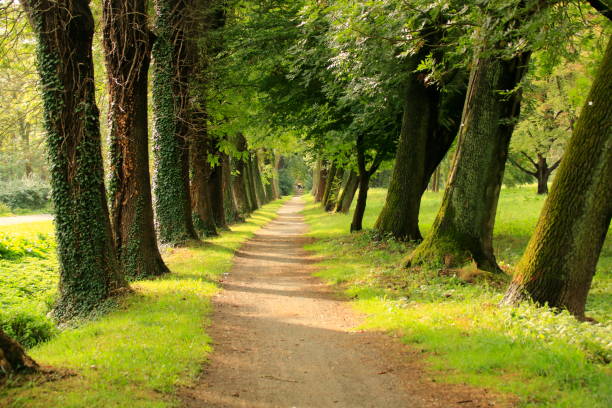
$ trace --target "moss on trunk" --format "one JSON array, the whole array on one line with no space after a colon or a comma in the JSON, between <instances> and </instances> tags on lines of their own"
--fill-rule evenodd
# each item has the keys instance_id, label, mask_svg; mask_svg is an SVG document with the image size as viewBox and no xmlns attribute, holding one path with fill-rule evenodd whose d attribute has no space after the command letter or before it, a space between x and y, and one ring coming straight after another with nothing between
<instances>
[{"instance_id":1,"label":"moss on trunk","mask_svg":"<svg viewBox=\"0 0 612 408\"><path fill-rule=\"evenodd\" d=\"M599 256L609 227L612 213L612 134L610 126L612 122L612 106L609 99L612 94L612 41L609 41L603 61L566 149L565 154L542 211L537 225L524 254L517 266L513 280L503 300L504 304L515 304L525 299L567 310L580 318L584 317L586 301Z\"/></svg>"}]
</instances>

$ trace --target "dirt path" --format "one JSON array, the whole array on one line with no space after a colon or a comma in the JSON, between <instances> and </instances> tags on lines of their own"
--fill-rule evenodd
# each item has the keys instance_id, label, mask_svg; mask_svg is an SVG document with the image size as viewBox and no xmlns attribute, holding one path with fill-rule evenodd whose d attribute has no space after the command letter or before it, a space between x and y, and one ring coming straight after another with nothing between
<instances>
[{"instance_id":1,"label":"dirt path","mask_svg":"<svg viewBox=\"0 0 612 408\"><path fill-rule=\"evenodd\" d=\"M38 214L34 215L12 216L4 217L0 217L0 226L12 225L16 224L36 222L44 221L53 220L53 216L49 214Z\"/></svg>"},{"instance_id":2,"label":"dirt path","mask_svg":"<svg viewBox=\"0 0 612 408\"><path fill-rule=\"evenodd\" d=\"M385 334L353 331L361 319L347 303L333 295L325 285L311 276L313 259L302 248L307 241L303 234L307 229L299 212L303 207L303 201L297 196L280 209L278 218L263 229L236 254L234 267L224 283L224 290L214 300L215 311L210 332L215 344L215 350L198 383L193 387L183 390L181 395L186 407L245 407L252 408L285 407L378 407L493 407L493 398L484 391L461 386L436 384L424 371L418 355Z\"/></svg>"}]
</instances>

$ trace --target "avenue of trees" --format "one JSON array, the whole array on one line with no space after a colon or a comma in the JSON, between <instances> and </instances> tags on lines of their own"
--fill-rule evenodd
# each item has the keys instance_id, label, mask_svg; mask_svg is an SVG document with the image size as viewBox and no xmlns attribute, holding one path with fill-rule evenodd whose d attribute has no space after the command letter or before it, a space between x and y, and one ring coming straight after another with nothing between
<instances>
[{"instance_id":1,"label":"avenue of trees","mask_svg":"<svg viewBox=\"0 0 612 408\"><path fill-rule=\"evenodd\" d=\"M19 2L2 1L2 12L15 16L25 11L29 25L3 28L10 39L14 30L31 39L22 48L36 57L40 98L44 132L35 132L35 115L16 104L0 116L14 131L0 137L0 147L18 145L20 154L30 155L23 132L42 134L47 147L48 169L40 170L51 182L60 268L59 298L52 314L60 323L89 315L112 297L129 290L129 281L168 273L158 245L177 246L215 234L290 189L295 181L312 187L312 195L328 211L347 213L356 200L350 231L361 231L371 180L386 163L392 168L387 199L375 225L376 233L419 243L404 265L459 267L473 261L479 269L501 274L493 250L493 231L500 189L509 176L537 181L539 194L549 194L537 226L502 303L510 305L529 299L584 317L585 302L612 216L612 82L611 12L606 0L497 0L487 1L423 0L335 1L291 0L104 0L100 6L85 0L26 0ZM450 163L441 207L430 233L424 237L419 229L420 200L428 187L439 188L443 161ZM5 372L37 369L21 348L0 332L0 364ZM25 86L33 80L21 61L6 59ZM99 93L105 93L107 124L100 125ZM312 181L295 161L296 153L312 167ZM289 181L280 174L290 166L296 174ZM30 160L20 172L31 174L36 161ZM7 54L13 40L0 44ZM549 192L548 180L555 175Z\"/></svg>"}]
</instances>

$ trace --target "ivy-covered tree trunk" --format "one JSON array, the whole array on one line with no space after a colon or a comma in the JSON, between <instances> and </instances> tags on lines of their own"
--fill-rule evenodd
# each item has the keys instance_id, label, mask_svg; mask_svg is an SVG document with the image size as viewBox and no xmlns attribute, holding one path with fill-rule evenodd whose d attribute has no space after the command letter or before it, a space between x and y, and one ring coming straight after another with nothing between
<instances>
[{"instance_id":1,"label":"ivy-covered tree trunk","mask_svg":"<svg viewBox=\"0 0 612 408\"><path fill-rule=\"evenodd\" d=\"M207 114L205 110L205 105L194 104L191 116L192 132L190 138L190 148L189 150L191 174L190 194L191 200L191 206L194 226L197 231L204 236L214 236L218 235L212 209L211 195L209 186L209 182L212 170L208 158L210 140L208 135Z\"/></svg>"},{"instance_id":2,"label":"ivy-covered tree trunk","mask_svg":"<svg viewBox=\"0 0 612 408\"><path fill-rule=\"evenodd\" d=\"M407 71L412 72L407 82L401 131L392 175L385 203L374 227L378 231L391 234L397 239L411 241L420 241L422 237L419 227L419 215L422 196L426 189L433 173L448 151L458 130L461 117L461 110L465 97L465 75L461 72L454 72L454 81L446 88L454 88L452 93L444 92L435 85L428 85L423 75L414 73L419 63L429 55L435 47L435 40L428 38L428 42L434 44L424 47L411 60Z\"/></svg>"},{"instance_id":3,"label":"ivy-covered tree trunk","mask_svg":"<svg viewBox=\"0 0 612 408\"><path fill-rule=\"evenodd\" d=\"M155 33L157 37L153 47L153 56L155 60L153 77L154 139L154 157L155 165L154 178L155 212L160 242L179 246L190 239L198 239L193 225L189 193L188 152L188 122L187 118L188 102L188 85L192 62L190 58L191 47L186 37L188 8L186 0L173 1L169 0L156 0L155 6L156 14Z\"/></svg>"},{"instance_id":4,"label":"ivy-covered tree trunk","mask_svg":"<svg viewBox=\"0 0 612 408\"><path fill-rule=\"evenodd\" d=\"M331 166L327 174L324 190L323 196L321 200L323 207L326 207L329 198L332 190L332 186L336 178L336 174L338 169L336 163L332 162Z\"/></svg>"},{"instance_id":5,"label":"ivy-covered tree trunk","mask_svg":"<svg viewBox=\"0 0 612 408\"><path fill-rule=\"evenodd\" d=\"M502 303L515 304L525 299L567 310L579 318L584 318L585 304L600 253L608 231L612 214L612 106L609 99L612 94L612 41L609 41L603 61L566 149L564 157L543 208L537 225L524 254L517 266L513 280Z\"/></svg>"},{"instance_id":6,"label":"ivy-covered tree trunk","mask_svg":"<svg viewBox=\"0 0 612 408\"><path fill-rule=\"evenodd\" d=\"M147 26L146 0L136 0L127 2L120 0L105 0L103 11L103 36L108 77L110 134L110 166L111 222L115 246L126 275L133 279L160 275L169 271L163 261L158 248L154 226L149 168L147 99L148 95L148 75L152 38Z\"/></svg>"},{"instance_id":7,"label":"ivy-covered tree trunk","mask_svg":"<svg viewBox=\"0 0 612 408\"><path fill-rule=\"evenodd\" d=\"M334 180L330 187L330 191L325 206L325 210L329 212L333 211L337 205L339 197L340 189L342 185L344 177L344 169L338 168L335 175Z\"/></svg>"},{"instance_id":8,"label":"ivy-covered tree trunk","mask_svg":"<svg viewBox=\"0 0 612 408\"><path fill-rule=\"evenodd\" d=\"M99 112L95 101L94 70L92 56L92 43L94 32L94 20L87 0L56 1L46 0L29 0L23 2L37 37L37 54L44 109L44 121L51 176L52 196L55 212L56 237L60 271L59 296L53 312L58 320L63 321L88 314L119 290L127 285L114 248L105 191L100 139Z\"/></svg>"},{"instance_id":9,"label":"ivy-covered tree trunk","mask_svg":"<svg viewBox=\"0 0 612 408\"><path fill-rule=\"evenodd\" d=\"M236 150L240 153L241 157L232 160L235 172L232 176L232 180L233 190L240 213L244 216L257 209L256 208L248 190L248 169L243 156L247 153L247 142L242 133L238 133L235 137L235 142Z\"/></svg>"},{"instance_id":10,"label":"ivy-covered tree trunk","mask_svg":"<svg viewBox=\"0 0 612 408\"><path fill-rule=\"evenodd\" d=\"M473 259L479 269L495 272L500 271L494 256L492 239L496 210L511 136L515 122L519 115L521 95L516 89L527 69L530 54L527 52L505 60L491 53L502 45L497 45L491 49L483 46L477 55L472 69L462 118L457 151L442 204L429 236L421 243L408 259L407 265L434 264L461 265ZM485 27L482 36L488 35Z\"/></svg>"},{"instance_id":11,"label":"ivy-covered tree trunk","mask_svg":"<svg viewBox=\"0 0 612 408\"><path fill-rule=\"evenodd\" d=\"M14 374L24 374L36 372L39 368L38 364L34 360L29 357L19 343L9 337L0 328L0 378Z\"/></svg>"},{"instance_id":12,"label":"ivy-covered tree trunk","mask_svg":"<svg viewBox=\"0 0 612 408\"><path fill-rule=\"evenodd\" d=\"M359 186L359 178L357 172L353 170L351 170L347 179L347 180L338 200L335 211L341 213L348 213L350 209L352 203L356 192Z\"/></svg>"}]
</instances>

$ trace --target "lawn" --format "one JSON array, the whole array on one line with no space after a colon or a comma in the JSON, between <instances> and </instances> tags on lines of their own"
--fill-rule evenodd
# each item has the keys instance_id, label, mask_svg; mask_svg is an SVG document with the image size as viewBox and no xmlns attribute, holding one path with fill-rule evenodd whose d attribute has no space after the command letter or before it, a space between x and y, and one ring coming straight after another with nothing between
<instances>
[{"instance_id":1,"label":"lawn","mask_svg":"<svg viewBox=\"0 0 612 408\"><path fill-rule=\"evenodd\" d=\"M68 370L75 374L60 380L41 384L34 382L15 388L0 389L0 407L131 407L170 407L178 404L175 394L177 387L189 384L198 372L211 349L210 339L205 331L211 309L211 296L218 292L218 279L231 268L234 251L259 228L273 219L283 199L265 206L256 212L244 223L235 225L219 237L184 248L166 249L163 255L172 273L159 279L132 282L133 293L122 298L111 312L91 321L53 333L50 340L40 343L27 351L41 364ZM57 280L55 259L50 254L48 258L25 258L0 264L0 287L8 287L2 295L20 299L33 310L39 310L41 320L55 289ZM11 226L11 232L3 227L2 231L13 236L51 231L51 223L34 226ZM5 280L8 276L15 282L28 277L33 271L35 276L43 276L32 286L37 288L30 297L23 294L23 288L15 284L7 285ZM17 306L13 304L7 312L13 315Z\"/></svg>"},{"instance_id":2,"label":"lawn","mask_svg":"<svg viewBox=\"0 0 612 408\"><path fill-rule=\"evenodd\" d=\"M518 308L501 308L497 305L511 276L493 277L478 273L473 267L456 270L405 270L400 261L413 249L412 245L378 237L369 231L351 235L348 231L350 215L327 214L308 196L308 203L304 213L310 226L309 234L317 240L307 248L325 257L317 275L344 292L366 317L363 327L367 329L390 331L399 334L405 343L425 351L426 361L435 377L441 381L469 383L516 395L523 407L578 407L591 408L612 406L612 380L609 363L612 358L612 303L612 239L608 238L604 247L587 307L587 315L600 322L596 324L578 322L566 313L556 314L549 309L526 304ZM495 249L499 261L509 273L521 255L535 226L544 198L536 196L533 187L502 189L495 230ZM421 214L421 227L424 234L430 230L443 193L425 193ZM386 191L374 188L370 193L364 223L366 229L371 228L384 203Z\"/></svg>"}]
</instances>

